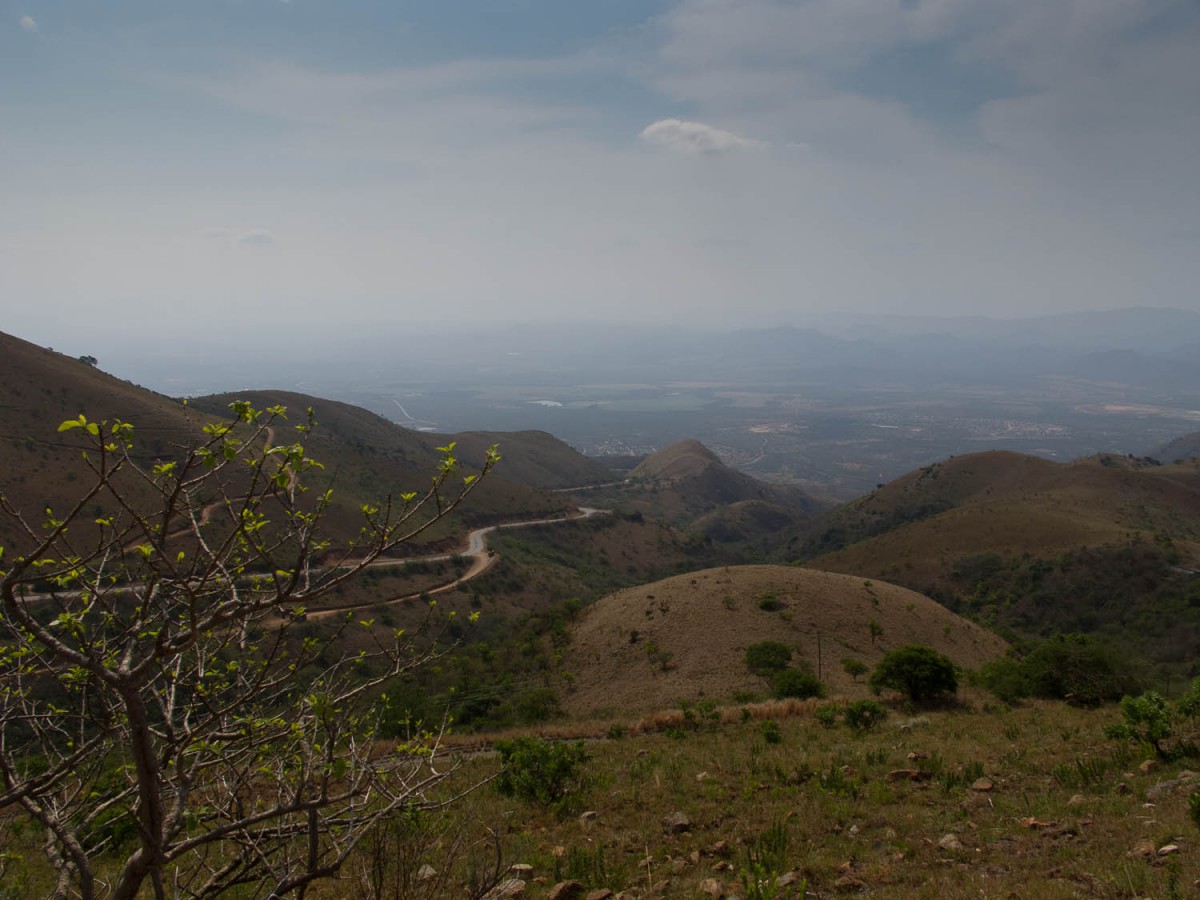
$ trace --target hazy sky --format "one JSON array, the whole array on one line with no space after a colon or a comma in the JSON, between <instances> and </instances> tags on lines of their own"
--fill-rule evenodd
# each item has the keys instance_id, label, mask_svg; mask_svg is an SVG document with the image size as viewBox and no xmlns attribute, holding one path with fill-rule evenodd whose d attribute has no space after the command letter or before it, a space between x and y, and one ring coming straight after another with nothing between
<instances>
[{"instance_id":1,"label":"hazy sky","mask_svg":"<svg viewBox=\"0 0 1200 900\"><path fill-rule=\"evenodd\" d=\"M57 317L96 330L150 319L156 329L207 321L232 329L278 315L302 323L592 318L734 325L795 321L831 309L1015 315L1144 304L1200 309L1200 8L1194 0L550 0L378 0L0 1L0 329L38 339Z\"/></svg>"}]
</instances>

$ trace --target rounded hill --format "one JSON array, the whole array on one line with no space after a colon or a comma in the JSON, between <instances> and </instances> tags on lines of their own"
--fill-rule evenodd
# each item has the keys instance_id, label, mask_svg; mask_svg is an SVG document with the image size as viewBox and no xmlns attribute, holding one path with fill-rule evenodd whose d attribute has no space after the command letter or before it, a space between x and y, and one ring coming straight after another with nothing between
<instances>
[{"instance_id":1,"label":"rounded hill","mask_svg":"<svg viewBox=\"0 0 1200 900\"><path fill-rule=\"evenodd\" d=\"M563 704L570 713L581 716L641 714L677 706L680 701L732 700L735 694L767 694L768 683L748 669L744 655L751 644L772 640L790 645L794 661L805 660L835 694L866 690L845 672L841 661L849 656L873 667L890 648L915 643L931 646L963 667L974 668L1003 653L1007 644L996 635L959 617L923 595L886 583L798 567L758 565L716 568L673 577L606 596L587 609L572 631L572 642L562 668L570 673Z\"/></svg>"}]
</instances>

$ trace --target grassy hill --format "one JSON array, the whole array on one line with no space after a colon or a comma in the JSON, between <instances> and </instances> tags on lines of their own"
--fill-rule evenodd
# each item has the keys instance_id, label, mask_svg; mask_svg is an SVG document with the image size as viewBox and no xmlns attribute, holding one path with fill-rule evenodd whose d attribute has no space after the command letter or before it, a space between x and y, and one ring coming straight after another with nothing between
<instances>
[{"instance_id":1,"label":"grassy hill","mask_svg":"<svg viewBox=\"0 0 1200 900\"><path fill-rule=\"evenodd\" d=\"M1013 637L1042 637L1061 631L1082 631L1118 640L1123 649L1169 667L1186 669L1200 651L1200 580L1193 574L1200 559L1200 462L1161 466L1143 459L1103 455L1062 464L1013 453L991 452L951 458L911 473L828 515L798 546L808 565L836 572L886 579L921 591L954 609L1003 630Z\"/></svg>"},{"instance_id":2,"label":"grassy hill","mask_svg":"<svg viewBox=\"0 0 1200 900\"><path fill-rule=\"evenodd\" d=\"M211 417L195 409L188 411L181 403L116 378L85 363L0 332L0 491L36 525L47 506L60 513L80 494L87 477L81 459L82 443L75 434L58 434L60 422L84 414L92 421L117 418L135 424L139 451L147 461L170 457L178 446L186 444ZM0 545L19 548L23 541L7 519L0 519ZM134 497L144 496L143 487L133 480L125 484Z\"/></svg>"},{"instance_id":3,"label":"grassy hill","mask_svg":"<svg viewBox=\"0 0 1200 900\"><path fill-rule=\"evenodd\" d=\"M1124 457L1100 456L1063 464L1010 452L995 451L950 458L906 475L824 517L805 541L796 543L800 556L819 568L882 577L902 576L904 583L926 588L945 579L955 561L968 555L991 551L1006 556L1029 554L1043 558L1074 548L1122 541L1135 533L1169 535L1185 559L1200 559L1200 466L1193 464L1157 466Z\"/></svg>"},{"instance_id":4,"label":"grassy hill","mask_svg":"<svg viewBox=\"0 0 1200 900\"><path fill-rule=\"evenodd\" d=\"M775 566L744 566L709 569L619 591L590 606L575 627L559 673L569 672L561 701L569 712L581 716L649 712L676 706L680 700L729 700L740 694L766 694L767 684L748 669L743 658L748 645L767 640L788 643L835 692L866 691L843 671L841 658L852 657L872 666L891 648L915 642L935 647L961 665L974 668L1006 651L1001 638L955 615L927 597L894 585L802 568ZM873 621L882 631L874 638L869 624Z\"/></svg>"},{"instance_id":5,"label":"grassy hill","mask_svg":"<svg viewBox=\"0 0 1200 900\"><path fill-rule=\"evenodd\" d=\"M74 433L58 434L58 424L83 412L90 420L119 419L134 424L137 452L144 463L177 456L181 449L196 442L204 424L227 417L231 400L246 399L259 408L277 404L289 407L291 422L302 422L306 408L315 408L318 425L309 439L309 453L326 467L320 476L334 487L334 506L325 519L325 528L334 539L349 537L358 532L361 504L426 486L439 457L434 448L450 439L411 432L365 410L342 403L282 391L249 391L193 399L187 405L108 375L92 365L53 352L8 335L0 334L0 491L36 525L47 506L61 513L82 491L89 478L81 458L82 443ZM484 481L466 506L426 535L426 541L440 541L470 525L556 513L569 507L565 499L510 479L499 468L495 476ZM568 474L595 474L579 454L548 436L531 433L510 440L517 470L537 481L561 459ZM8 520L0 520L0 545L18 549L25 540ZM481 461L483 441L470 438L464 442L463 460L468 470ZM132 478L123 487L137 501L146 499L145 485ZM276 441L286 441L286 424L277 427ZM88 514L100 515L99 505Z\"/></svg>"},{"instance_id":6,"label":"grassy hill","mask_svg":"<svg viewBox=\"0 0 1200 900\"><path fill-rule=\"evenodd\" d=\"M739 561L748 556L760 559L776 546L779 536L806 526L825 505L797 487L765 483L727 466L697 440L682 440L648 456L629 472L626 484L587 495L591 504L612 506L650 518L663 520L690 533L695 540L708 546L696 548L700 555L709 554L709 559Z\"/></svg>"},{"instance_id":7,"label":"grassy hill","mask_svg":"<svg viewBox=\"0 0 1200 900\"><path fill-rule=\"evenodd\" d=\"M1200 456L1200 430L1180 437L1151 452L1150 455L1165 462L1176 462Z\"/></svg>"},{"instance_id":8,"label":"grassy hill","mask_svg":"<svg viewBox=\"0 0 1200 900\"><path fill-rule=\"evenodd\" d=\"M517 432L465 432L447 436L438 436L435 440L456 440L458 454L467 464L477 467L482 464L485 450L493 444L499 444L503 457L503 478L534 488L561 491L570 488L610 482L620 477L611 470L580 453L551 434L541 431L521 431Z\"/></svg>"}]
</instances>

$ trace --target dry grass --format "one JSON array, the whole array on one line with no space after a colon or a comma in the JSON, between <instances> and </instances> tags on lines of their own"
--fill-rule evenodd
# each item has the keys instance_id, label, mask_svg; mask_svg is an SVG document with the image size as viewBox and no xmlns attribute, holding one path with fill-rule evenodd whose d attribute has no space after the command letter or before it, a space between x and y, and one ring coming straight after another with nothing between
<instances>
[{"instance_id":1,"label":"dry grass","mask_svg":"<svg viewBox=\"0 0 1200 900\"><path fill-rule=\"evenodd\" d=\"M502 832L505 861L534 867L526 896L545 897L554 883L570 876L593 888L631 891L632 895L682 897L697 896L702 880L716 877L728 891L737 888L756 858L770 877L795 869L806 878L810 898L861 892L880 897L979 898L1155 897L1194 896L1200 873L1200 833L1187 817L1187 790L1167 792L1148 800L1145 792L1185 771L1182 763L1140 771L1141 755L1102 737L1103 724L1118 718L1115 708L1088 711L1040 701L1015 709L992 709L982 695L970 695L964 707L909 716L895 708L881 729L863 736L819 726L809 715L778 716L781 743L766 743L758 717L674 734L652 734L589 742L588 784L561 815L483 788L450 815L467 817L482 835L485 825ZM495 770L496 760L482 755L470 761L462 777L480 779ZM688 830L675 834L663 830L662 819L678 810L692 822ZM981 774L994 784L986 793L970 787ZM888 774L903 768L921 771L917 780ZM357 889L345 884L325 896L342 896ZM1180 852L1159 857L1158 849L1176 843ZM938 845L948 833L955 836L960 847ZM436 849L427 850L426 859L439 867Z\"/></svg>"},{"instance_id":2,"label":"dry grass","mask_svg":"<svg viewBox=\"0 0 1200 900\"><path fill-rule=\"evenodd\" d=\"M865 687L845 673L840 660L851 656L873 667L888 649L911 643L930 645L966 668L976 668L1005 651L1001 638L953 614L922 595L889 584L807 569L777 566L744 566L710 569L631 588L603 598L585 611L559 669L563 706L575 716L649 713L679 705L679 700L728 702L737 696L769 694L767 682L750 672L744 661L746 647L768 639L793 645L796 655L808 661L834 693L865 695ZM759 607L764 598L773 598L779 609L770 612ZM883 632L873 641L868 625L874 620Z\"/></svg>"}]
</instances>

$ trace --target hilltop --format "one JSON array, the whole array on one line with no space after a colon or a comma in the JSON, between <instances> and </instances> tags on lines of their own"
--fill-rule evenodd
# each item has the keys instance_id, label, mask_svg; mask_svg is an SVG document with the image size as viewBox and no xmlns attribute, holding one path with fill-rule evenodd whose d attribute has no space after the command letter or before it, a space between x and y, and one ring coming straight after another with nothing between
<instances>
[{"instance_id":1,"label":"hilltop","mask_svg":"<svg viewBox=\"0 0 1200 900\"><path fill-rule=\"evenodd\" d=\"M1164 466L1144 458L1101 455L1063 464L1014 453L989 452L952 458L908 474L828 515L794 545L808 565L831 571L889 580L919 590L950 608L991 625L1012 638L1043 638L1059 632L1086 632L1120 644L1123 654L1146 659L1175 673L1188 672L1200 641L1200 579L1195 575L1200 559L1200 461Z\"/></svg>"},{"instance_id":2,"label":"hilltop","mask_svg":"<svg viewBox=\"0 0 1200 900\"><path fill-rule=\"evenodd\" d=\"M315 409L317 425L309 439L309 453L324 465L324 473L335 488L333 505L324 522L334 540L355 535L361 521L360 505L425 486L438 461L437 446L454 439L409 431L359 407L296 393L277 391L248 391L197 398L185 403L115 378L88 362L74 359L0 333L0 381L4 391L0 405L0 491L36 525L46 507L60 511L76 498L89 478L80 455L81 443L71 434L58 434L59 423L83 413L92 421L121 419L134 425L137 451L146 462L171 458L198 441L203 426L228 417L230 401L246 399L258 408L281 404L289 409L290 424L302 422L306 408ZM444 539L466 525L562 512L570 506L561 498L506 478L502 470L482 483L469 504L425 536L429 541ZM573 475L580 470L575 451L547 436L520 435L509 442L519 464L526 457L537 458L544 469L554 468L556 458L572 461L563 468ZM0 522L0 545L17 546L22 539L7 520ZM462 456L467 467L481 461L480 442L465 441ZM123 487L135 501L146 498L145 485L132 478ZM531 465L513 467L531 472Z\"/></svg>"},{"instance_id":3,"label":"hilltop","mask_svg":"<svg viewBox=\"0 0 1200 900\"><path fill-rule=\"evenodd\" d=\"M1152 451L1149 455L1165 462L1180 461L1200 456L1200 430L1182 436Z\"/></svg>"},{"instance_id":4,"label":"hilltop","mask_svg":"<svg viewBox=\"0 0 1200 900\"><path fill-rule=\"evenodd\" d=\"M769 640L787 643L816 670L835 693L863 692L842 669L841 658L851 656L873 667L888 649L913 642L932 646L966 668L975 668L1006 651L1003 639L959 617L923 595L891 584L803 568L758 565L707 569L619 591L595 602L571 630L571 641L560 671L570 673L563 695L563 707L577 716L650 712L678 705L679 701L728 700L741 693L766 694L766 683L748 670L743 657L749 644ZM882 631L873 641L869 625L873 620Z\"/></svg>"}]
</instances>

